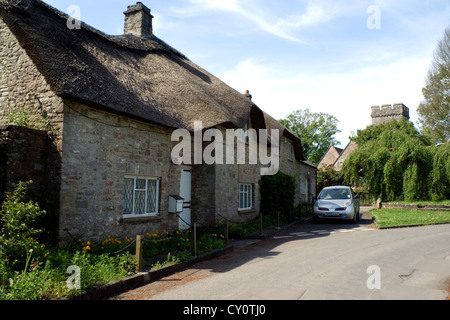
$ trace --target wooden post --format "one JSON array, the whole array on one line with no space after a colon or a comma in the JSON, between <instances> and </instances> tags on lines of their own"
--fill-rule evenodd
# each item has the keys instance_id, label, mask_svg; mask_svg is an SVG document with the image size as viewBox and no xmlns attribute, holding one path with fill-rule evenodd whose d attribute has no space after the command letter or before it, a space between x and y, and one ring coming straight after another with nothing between
<instances>
[{"instance_id":1,"label":"wooden post","mask_svg":"<svg viewBox=\"0 0 450 320\"><path fill-rule=\"evenodd\" d=\"M141 235L137 235L136 238L136 272L141 272L143 263L143 256L142 251L143 253L142 246L142 237Z\"/></svg>"},{"instance_id":2,"label":"wooden post","mask_svg":"<svg viewBox=\"0 0 450 320\"><path fill-rule=\"evenodd\" d=\"M225 225L225 243L227 247L229 244L229 222L227 221Z\"/></svg>"},{"instance_id":3,"label":"wooden post","mask_svg":"<svg viewBox=\"0 0 450 320\"><path fill-rule=\"evenodd\" d=\"M263 233L263 219L261 211L259 214L259 235L261 235L262 237Z\"/></svg>"},{"instance_id":4,"label":"wooden post","mask_svg":"<svg viewBox=\"0 0 450 320\"><path fill-rule=\"evenodd\" d=\"M193 257L196 257L197 255L197 248L196 231L196 227L197 225L194 221L192 228L191 233L191 253Z\"/></svg>"}]
</instances>

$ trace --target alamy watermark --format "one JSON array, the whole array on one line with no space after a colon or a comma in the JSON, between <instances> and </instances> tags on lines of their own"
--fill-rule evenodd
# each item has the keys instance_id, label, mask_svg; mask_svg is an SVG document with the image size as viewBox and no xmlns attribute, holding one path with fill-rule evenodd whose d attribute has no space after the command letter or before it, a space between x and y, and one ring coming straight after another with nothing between
<instances>
[{"instance_id":1,"label":"alamy watermark","mask_svg":"<svg viewBox=\"0 0 450 320\"><path fill-rule=\"evenodd\" d=\"M66 12L69 16L66 23L68 29L72 30L75 29L81 29L81 8L75 5L72 5L67 8Z\"/></svg>"},{"instance_id":2,"label":"alamy watermark","mask_svg":"<svg viewBox=\"0 0 450 320\"><path fill-rule=\"evenodd\" d=\"M79 267L74 265L72 265L67 268L66 273L71 275L67 278L66 284L69 290L76 290L74 289L80 290L81 288L81 271Z\"/></svg>"},{"instance_id":3,"label":"alamy watermark","mask_svg":"<svg viewBox=\"0 0 450 320\"><path fill-rule=\"evenodd\" d=\"M366 269L367 274L370 274L366 282L366 285L369 290L375 290L373 289L380 290L381 288L381 270L379 266L377 265L371 265Z\"/></svg>"},{"instance_id":4,"label":"alamy watermark","mask_svg":"<svg viewBox=\"0 0 450 320\"><path fill-rule=\"evenodd\" d=\"M377 5L372 5L368 7L366 12L370 15L367 20L366 23L368 29L371 30L375 30L373 29L380 30L381 28L381 8Z\"/></svg>"},{"instance_id":5,"label":"alamy watermark","mask_svg":"<svg viewBox=\"0 0 450 320\"><path fill-rule=\"evenodd\" d=\"M261 128L258 132L254 129L225 129L225 137L221 130L214 128L206 130L203 134L203 125L201 121L195 121L193 137L187 129L178 129L173 132L170 140L174 142L180 142L172 149L171 156L172 162L177 165L208 164L208 165L219 164L241 164L262 165L260 171L261 175L273 175L277 173L279 169L279 129L274 129L270 130L270 146L268 145L269 137L269 130ZM204 148L203 149L204 142L212 142Z\"/></svg>"}]
</instances>

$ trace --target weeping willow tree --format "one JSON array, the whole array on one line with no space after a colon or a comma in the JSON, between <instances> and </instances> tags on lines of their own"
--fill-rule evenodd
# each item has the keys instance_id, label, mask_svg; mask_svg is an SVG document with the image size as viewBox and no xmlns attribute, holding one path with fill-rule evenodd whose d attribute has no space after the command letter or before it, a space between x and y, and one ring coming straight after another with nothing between
<instances>
[{"instance_id":1,"label":"weeping willow tree","mask_svg":"<svg viewBox=\"0 0 450 320\"><path fill-rule=\"evenodd\" d=\"M433 158L433 168L431 174L431 196L433 200L450 199L450 141L447 141L446 143L436 146L436 151Z\"/></svg>"},{"instance_id":2,"label":"weeping willow tree","mask_svg":"<svg viewBox=\"0 0 450 320\"><path fill-rule=\"evenodd\" d=\"M384 201L389 201L403 199L407 201L421 200L430 198L430 190L433 180L431 175L433 167L433 147L430 142L417 131L412 123L407 121L393 121L386 124L371 126L359 131L355 141L359 147L347 159L343 165L343 170L345 183L367 189L372 199L380 198Z\"/></svg>"}]
</instances>

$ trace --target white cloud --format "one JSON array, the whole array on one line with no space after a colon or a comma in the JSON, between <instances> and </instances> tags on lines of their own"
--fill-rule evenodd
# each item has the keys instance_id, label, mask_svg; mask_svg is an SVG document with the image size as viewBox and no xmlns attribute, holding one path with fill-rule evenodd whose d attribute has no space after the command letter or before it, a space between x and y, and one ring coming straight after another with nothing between
<instances>
[{"instance_id":1,"label":"white cloud","mask_svg":"<svg viewBox=\"0 0 450 320\"><path fill-rule=\"evenodd\" d=\"M273 28L276 29L283 30L287 32L317 25L331 20L337 16L340 10L339 10L337 5L327 2L312 1L308 1L305 12L293 15L290 15L284 18L280 18Z\"/></svg>"},{"instance_id":2,"label":"white cloud","mask_svg":"<svg viewBox=\"0 0 450 320\"><path fill-rule=\"evenodd\" d=\"M308 0L305 6L297 6L293 5L293 10L297 10L302 12L293 14L278 16L273 8L266 5L262 5L250 0L228 0L224 1L220 0L188 0L190 5L180 8L171 9L176 13L184 16L189 15L191 16L200 14L211 10L231 12L241 16L257 25L262 30L278 37L291 41L307 44L305 40L300 37L300 31L305 28L311 27L332 20L340 14L342 6L339 6L329 1Z\"/></svg>"},{"instance_id":3,"label":"white cloud","mask_svg":"<svg viewBox=\"0 0 450 320\"><path fill-rule=\"evenodd\" d=\"M234 69L223 73L220 78L237 90L243 92L248 89L253 97L253 101L262 109L278 119L284 118L294 110L309 108L312 112L325 112L336 116L339 121L339 129L343 132L337 135L337 139L345 146L351 131L362 129L371 124L371 106L403 102L410 110L411 121L417 122L416 109L422 98L421 89L423 85L424 76L428 69L429 61L412 58L395 61L382 65L373 65L363 68L340 73L316 74L310 71L297 75L279 73L266 64L259 61L249 59L242 62Z\"/></svg>"}]
</instances>

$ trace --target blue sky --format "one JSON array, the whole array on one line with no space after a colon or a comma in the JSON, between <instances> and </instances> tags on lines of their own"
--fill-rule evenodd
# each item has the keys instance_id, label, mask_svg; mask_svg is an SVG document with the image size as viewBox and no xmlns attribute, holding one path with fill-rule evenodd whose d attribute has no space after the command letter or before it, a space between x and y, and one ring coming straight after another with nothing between
<instances>
[{"instance_id":1,"label":"blue sky","mask_svg":"<svg viewBox=\"0 0 450 320\"><path fill-rule=\"evenodd\" d=\"M239 92L250 91L256 104L277 119L284 118L293 111L308 108L314 112L325 112L338 117L341 133L335 137L345 146L350 134L371 124L371 106L403 102L410 110L411 121L417 123L416 109L423 98L421 90L433 56L433 52L445 29L450 23L450 1L444 0L226 0L140 0L151 9L154 16L154 34L183 53L191 60L221 79ZM137 1L121 0L44 0L49 4L64 12L74 5L80 8L80 20L106 33L115 35L123 33L124 11Z\"/></svg>"}]
</instances>

